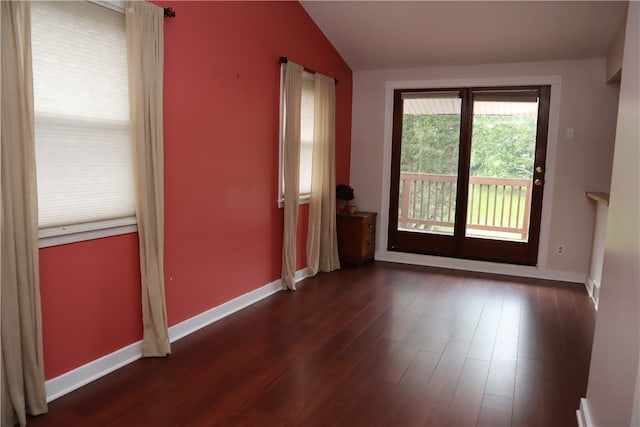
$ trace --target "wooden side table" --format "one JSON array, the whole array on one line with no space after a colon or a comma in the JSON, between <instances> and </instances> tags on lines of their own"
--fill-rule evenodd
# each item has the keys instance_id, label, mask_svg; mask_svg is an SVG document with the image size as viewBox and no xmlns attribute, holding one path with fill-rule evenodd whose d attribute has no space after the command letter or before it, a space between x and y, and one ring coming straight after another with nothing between
<instances>
[{"instance_id":1,"label":"wooden side table","mask_svg":"<svg viewBox=\"0 0 640 427\"><path fill-rule=\"evenodd\" d=\"M356 212L352 214L346 213L338 213L336 219L338 247L339 256L341 263L355 264L360 265L369 260L373 259L375 246L375 237L376 219L377 213L369 212Z\"/></svg>"}]
</instances>

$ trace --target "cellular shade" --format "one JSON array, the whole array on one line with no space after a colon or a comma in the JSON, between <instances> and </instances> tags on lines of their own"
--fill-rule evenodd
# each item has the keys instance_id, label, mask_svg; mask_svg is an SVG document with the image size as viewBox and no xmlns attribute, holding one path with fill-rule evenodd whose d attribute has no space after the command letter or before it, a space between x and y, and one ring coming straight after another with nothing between
<instances>
[{"instance_id":1,"label":"cellular shade","mask_svg":"<svg viewBox=\"0 0 640 427\"><path fill-rule=\"evenodd\" d=\"M32 41L37 179L40 229L45 228L130 217L135 215L135 200L133 183L131 142L129 132L129 110L125 19L123 14L86 2L32 2Z\"/></svg>"},{"instance_id":2,"label":"cellular shade","mask_svg":"<svg viewBox=\"0 0 640 427\"><path fill-rule=\"evenodd\" d=\"M313 75L305 74L303 79L301 103L301 115L300 120L301 132L299 192L300 195L309 195L311 191L311 184L312 164L314 137L314 84Z\"/></svg>"}]
</instances>

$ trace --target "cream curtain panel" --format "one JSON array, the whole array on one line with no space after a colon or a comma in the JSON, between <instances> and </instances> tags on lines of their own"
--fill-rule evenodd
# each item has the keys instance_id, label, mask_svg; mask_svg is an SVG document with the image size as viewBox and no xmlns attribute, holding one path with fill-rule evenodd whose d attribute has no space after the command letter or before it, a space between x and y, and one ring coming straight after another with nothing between
<instances>
[{"instance_id":1,"label":"cream curtain panel","mask_svg":"<svg viewBox=\"0 0 640 427\"><path fill-rule=\"evenodd\" d=\"M30 6L28 2L12 1L1 1L1 90L2 95L1 120L1 191L2 197L1 284L0 288L1 308L2 375L1 388L2 427L26 424L26 414L40 414L47 411L43 363L40 295L39 291L38 230L34 130L33 87L32 80Z\"/></svg>"},{"instance_id":2,"label":"cream curtain panel","mask_svg":"<svg viewBox=\"0 0 640 427\"><path fill-rule=\"evenodd\" d=\"M311 186L307 243L307 268L310 276L316 275L319 271L328 272L340 268L337 245L335 208L335 80L315 72L314 79L314 93L313 144ZM284 134L282 147L284 184L284 226L282 268L282 281L286 289L295 290L296 244L296 234L298 218L300 151L300 118L303 80L303 67L289 61L285 65L284 90Z\"/></svg>"},{"instance_id":3,"label":"cream curtain panel","mask_svg":"<svg viewBox=\"0 0 640 427\"><path fill-rule=\"evenodd\" d=\"M163 55L164 51L163 28L164 13L162 8L143 1L127 1L125 6L129 75L130 123L134 155L134 171L136 183L136 210L139 238L142 294L143 332L143 357L165 356L171 353L168 333L164 278L164 188L163 168L164 164L163 151Z\"/></svg>"},{"instance_id":4,"label":"cream curtain panel","mask_svg":"<svg viewBox=\"0 0 640 427\"><path fill-rule=\"evenodd\" d=\"M310 276L316 275L319 271L326 272L332 271L340 268L338 254L335 212L336 208L335 177L335 82L333 78L316 73L314 80L314 139L312 177L307 243L307 268Z\"/></svg>"},{"instance_id":5,"label":"cream curtain panel","mask_svg":"<svg viewBox=\"0 0 640 427\"><path fill-rule=\"evenodd\" d=\"M284 223L282 261L282 281L286 289L295 290L296 252L296 234L298 219L299 182L300 152L300 116L302 89L303 67L289 61L285 64L284 89L284 100L285 110L283 148L284 206Z\"/></svg>"}]
</instances>

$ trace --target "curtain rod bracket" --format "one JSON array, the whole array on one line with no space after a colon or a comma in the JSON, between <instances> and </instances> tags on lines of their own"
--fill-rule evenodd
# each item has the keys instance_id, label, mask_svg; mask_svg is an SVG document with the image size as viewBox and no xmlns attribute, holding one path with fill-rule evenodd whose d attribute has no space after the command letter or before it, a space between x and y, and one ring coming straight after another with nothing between
<instances>
[{"instance_id":1,"label":"curtain rod bracket","mask_svg":"<svg viewBox=\"0 0 640 427\"><path fill-rule=\"evenodd\" d=\"M167 17L172 18L176 17L176 13L174 9L170 7L166 7L165 9L164 7L164 17Z\"/></svg>"}]
</instances>

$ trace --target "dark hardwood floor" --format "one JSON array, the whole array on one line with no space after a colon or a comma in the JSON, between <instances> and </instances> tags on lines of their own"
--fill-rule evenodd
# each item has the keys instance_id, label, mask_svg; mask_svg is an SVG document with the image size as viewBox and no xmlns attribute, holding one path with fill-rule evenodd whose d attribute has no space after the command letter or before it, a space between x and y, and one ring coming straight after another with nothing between
<instances>
[{"instance_id":1,"label":"dark hardwood floor","mask_svg":"<svg viewBox=\"0 0 640 427\"><path fill-rule=\"evenodd\" d=\"M361 268L349 268L303 281L296 292L280 292L173 344L173 354L166 359L142 359L51 403L47 415L30 418L27 426L223 426L243 425L266 426L576 426L576 410L586 390L595 314L583 286L372 262Z\"/></svg>"}]
</instances>

